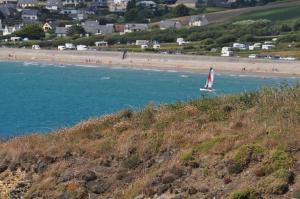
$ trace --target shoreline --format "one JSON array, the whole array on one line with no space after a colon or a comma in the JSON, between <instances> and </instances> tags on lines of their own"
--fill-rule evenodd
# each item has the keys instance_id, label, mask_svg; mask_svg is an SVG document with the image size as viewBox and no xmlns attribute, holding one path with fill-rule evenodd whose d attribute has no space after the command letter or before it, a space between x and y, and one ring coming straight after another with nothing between
<instances>
[{"instance_id":1,"label":"shoreline","mask_svg":"<svg viewBox=\"0 0 300 199\"><path fill-rule=\"evenodd\" d=\"M3 61L13 61L30 62L50 64L60 64L96 67L117 67L127 69L153 70L187 72L207 73L208 69L212 66L220 74L230 74L250 76L298 77L300 77L300 61L290 61L272 60L254 59L231 57L200 56L192 55L173 55L165 54L143 53L132 53L128 52L128 57L123 60L122 55L123 52L97 51L68 51L46 50L16 49L12 48L0 48L0 59Z\"/></svg>"}]
</instances>

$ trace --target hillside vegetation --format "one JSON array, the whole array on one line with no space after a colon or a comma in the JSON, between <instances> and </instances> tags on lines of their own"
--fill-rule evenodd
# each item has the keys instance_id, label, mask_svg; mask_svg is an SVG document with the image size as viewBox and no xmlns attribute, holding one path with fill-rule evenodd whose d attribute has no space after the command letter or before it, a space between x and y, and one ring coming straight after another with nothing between
<instances>
[{"instance_id":1,"label":"hillside vegetation","mask_svg":"<svg viewBox=\"0 0 300 199\"><path fill-rule=\"evenodd\" d=\"M266 19L274 21L281 20L279 21L294 19L299 19L300 17L300 6L298 5L294 6L292 6L281 8L274 8L269 10L257 11L256 11L242 15L235 20L249 20Z\"/></svg>"},{"instance_id":2,"label":"hillside vegetation","mask_svg":"<svg viewBox=\"0 0 300 199\"><path fill-rule=\"evenodd\" d=\"M192 199L207 198L251 199L260 198L300 198L300 87L291 88L283 86L278 89L264 88L258 92L193 100L188 102L157 106L150 104L139 112L124 110L118 113L80 123L72 128L64 129L45 135L31 135L4 141L0 144L0 198L20 198L24 196L28 198L106 198L123 199L162 198L171 199L188 198Z\"/></svg>"}]
</instances>

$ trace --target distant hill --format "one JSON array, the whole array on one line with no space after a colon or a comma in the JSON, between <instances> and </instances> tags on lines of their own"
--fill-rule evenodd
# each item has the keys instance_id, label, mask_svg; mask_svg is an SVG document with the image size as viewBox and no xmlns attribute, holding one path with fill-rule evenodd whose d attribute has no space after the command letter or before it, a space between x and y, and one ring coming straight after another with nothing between
<instances>
[{"instance_id":1,"label":"distant hill","mask_svg":"<svg viewBox=\"0 0 300 199\"><path fill-rule=\"evenodd\" d=\"M237 18L237 20L243 20L254 19L252 20L261 19L266 19L275 21L280 20L284 20L295 19L300 18L300 3L299 5L295 5L281 8L274 8L269 10L259 11L255 11L245 14L244 14Z\"/></svg>"},{"instance_id":2,"label":"distant hill","mask_svg":"<svg viewBox=\"0 0 300 199\"><path fill-rule=\"evenodd\" d=\"M289 198L300 199L300 88L290 88L282 85L281 89L275 89L265 88L258 92L212 98L207 98L157 107L150 104L139 112L124 110L114 114L81 123L70 129L63 129L47 135L33 135L16 138L0 142L0 198L45 198L78 199L98 198L129 199L175 199L181 198L188 199L211 198L246 199L272 198L276 199Z\"/></svg>"},{"instance_id":3,"label":"distant hill","mask_svg":"<svg viewBox=\"0 0 300 199\"><path fill-rule=\"evenodd\" d=\"M294 14L293 15L289 13L283 14L285 13L283 10L282 15L290 16L291 17L294 15L298 16L298 6L300 6L300 1L296 0L291 0L289 1L277 2L268 4L263 6L250 7L244 8L233 9L217 12L209 13L205 14L209 22L210 23L223 22L228 21L245 14L253 12L264 13L272 13L276 12L276 11L280 13L280 9L276 10L275 8L282 8L296 6L296 7L292 9ZM188 24L189 20L190 20L191 16L186 16L188 17L185 17L175 18L180 21L184 24ZM248 16L250 17L245 16L243 19L251 17L253 18L255 14L251 15ZM258 14L256 16L259 18Z\"/></svg>"}]
</instances>

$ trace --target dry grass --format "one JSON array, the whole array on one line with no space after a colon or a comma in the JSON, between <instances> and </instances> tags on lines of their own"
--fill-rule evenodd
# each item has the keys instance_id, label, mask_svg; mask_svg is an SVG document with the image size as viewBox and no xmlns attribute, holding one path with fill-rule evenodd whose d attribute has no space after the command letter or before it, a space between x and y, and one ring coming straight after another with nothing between
<instances>
[{"instance_id":1,"label":"dry grass","mask_svg":"<svg viewBox=\"0 0 300 199\"><path fill-rule=\"evenodd\" d=\"M300 141L300 89L284 87L280 89L273 89L265 88L258 92L210 99L195 100L188 102L157 107L151 104L140 112L135 113L129 110L125 110L113 115L109 115L98 119L93 119L79 124L69 129L64 129L45 135L33 135L16 138L0 143L0 156L3 161L17 162L24 158L24 154L31 154L38 157L44 157L48 156L60 158L69 153L73 154L77 162L60 159L49 166L46 172L37 175L32 186L27 195L37 191L42 193L44 197L58 197L62 192L74 189L78 186L75 182L67 185L57 182L57 176L66 169L71 169L77 171L88 168L92 170L110 157L115 157L111 160L114 167L109 171L97 171L97 175L107 178L111 184L110 194L114 194L119 198L132 198L142 192L147 183L157 174L173 165L179 165L194 160L205 164L208 169L202 168L201 172L202 180L209 179L211 184L215 177L211 173L215 166L212 161L220 162L231 161L239 166L239 171L255 168L256 173L264 172L264 175L270 175L280 169L289 169L293 162L291 149L297 148ZM128 170L132 178L129 183L118 184L111 175L124 168ZM256 188L258 182L264 184L263 180L254 181L250 178L242 182L243 178L236 178L237 183L235 188L239 189L241 185L248 184ZM233 186L225 188L227 196L233 191ZM151 160L157 160L149 169L145 166ZM254 157L257 148L262 149L258 154L263 156ZM258 169L269 169L267 173ZM266 168L266 165L272 165L272 168ZM206 159L200 159L208 156L212 158ZM232 198L239 194L233 194Z\"/></svg>"}]
</instances>

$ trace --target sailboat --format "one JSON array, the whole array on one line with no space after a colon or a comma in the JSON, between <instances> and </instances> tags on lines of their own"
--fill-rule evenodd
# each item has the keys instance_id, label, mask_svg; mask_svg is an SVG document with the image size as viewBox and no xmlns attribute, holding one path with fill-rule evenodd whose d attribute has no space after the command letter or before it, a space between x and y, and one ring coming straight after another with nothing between
<instances>
[{"instance_id":1,"label":"sailboat","mask_svg":"<svg viewBox=\"0 0 300 199\"><path fill-rule=\"evenodd\" d=\"M214 71L212 67L211 67L209 71L208 77L205 84L203 88L200 88L200 91L210 92L214 92L215 90L213 89L214 75Z\"/></svg>"}]
</instances>

